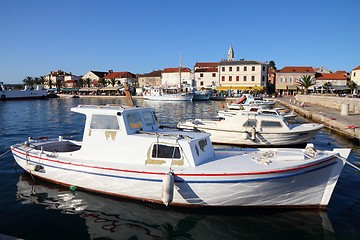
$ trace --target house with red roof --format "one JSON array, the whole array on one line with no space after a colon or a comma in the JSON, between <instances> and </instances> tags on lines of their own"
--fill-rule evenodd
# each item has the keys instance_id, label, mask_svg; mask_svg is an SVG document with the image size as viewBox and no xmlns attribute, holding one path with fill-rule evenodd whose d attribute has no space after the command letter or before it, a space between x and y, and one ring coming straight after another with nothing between
<instances>
[{"instance_id":1,"label":"house with red roof","mask_svg":"<svg viewBox=\"0 0 360 240\"><path fill-rule=\"evenodd\" d=\"M108 86L110 85L111 87L111 81L115 81L115 85L112 87L118 86L122 86L125 82L130 87L136 87L137 85L137 80L136 75L130 72L125 71L121 72L114 72L113 70L109 70L108 74L104 76L104 79L107 80L108 84Z\"/></svg>"},{"instance_id":2,"label":"house with red roof","mask_svg":"<svg viewBox=\"0 0 360 240\"><path fill-rule=\"evenodd\" d=\"M315 77L316 72L315 71L312 66L287 66L276 72L276 78L275 91L281 94L282 95L291 95L296 93L300 90L299 87L298 81L301 77L305 75L309 75L313 77Z\"/></svg>"},{"instance_id":3,"label":"house with red roof","mask_svg":"<svg viewBox=\"0 0 360 240\"><path fill-rule=\"evenodd\" d=\"M219 63L217 62L197 62L194 66L194 71L195 87L199 90L202 88L215 88L216 84L217 83L219 79L218 68Z\"/></svg>"},{"instance_id":4,"label":"house with red roof","mask_svg":"<svg viewBox=\"0 0 360 240\"><path fill-rule=\"evenodd\" d=\"M354 81L358 86L359 88L360 86L360 65L358 66L353 69L352 68L350 79L351 77L351 81Z\"/></svg>"},{"instance_id":5,"label":"house with red roof","mask_svg":"<svg viewBox=\"0 0 360 240\"><path fill-rule=\"evenodd\" d=\"M192 85L193 75L190 69L185 67L179 67L175 68L167 68L163 69L162 74L161 72L162 84L160 85L169 87L172 86L179 86L182 84L188 84Z\"/></svg>"},{"instance_id":6,"label":"house with red roof","mask_svg":"<svg viewBox=\"0 0 360 240\"><path fill-rule=\"evenodd\" d=\"M141 74L138 75L138 83L140 88L154 86L160 86L161 84L161 75L162 71L161 70L157 70L149 73Z\"/></svg>"},{"instance_id":7,"label":"house with red roof","mask_svg":"<svg viewBox=\"0 0 360 240\"><path fill-rule=\"evenodd\" d=\"M348 80L347 75L345 71L339 71L335 73L317 73L315 79L316 83L314 86L315 90L322 92L326 91L327 93L329 90L334 91L338 91L347 90L349 89L348 84Z\"/></svg>"}]
</instances>

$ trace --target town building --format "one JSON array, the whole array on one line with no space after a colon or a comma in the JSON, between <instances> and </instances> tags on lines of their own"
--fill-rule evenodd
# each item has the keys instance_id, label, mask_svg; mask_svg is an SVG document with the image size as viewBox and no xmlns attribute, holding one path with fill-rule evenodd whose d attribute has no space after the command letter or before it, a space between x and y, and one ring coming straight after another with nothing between
<instances>
[{"instance_id":1,"label":"town building","mask_svg":"<svg viewBox=\"0 0 360 240\"><path fill-rule=\"evenodd\" d=\"M196 62L195 66L194 67L194 72L195 88L199 90L203 88L208 88L215 89L219 79L218 68L219 62Z\"/></svg>"},{"instance_id":2,"label":"town building","mask_svg":"<svg viewBox=\"0 0 360 240\"><path fill-rule=\"evenodd\" d=\"M352 69L350 79L358 85L359 88L360 86L360 66L355 67L357 68Z\"/></svg>"},{"instance_id":3,"label":"town building","mask_svg":"<svg viewBox=\"0 0 360 240\"><path fill-rule=\"evenodd\" d=\"M342 71L338 71L340 72L332 73L316 73L315 78L315 85L311 88L308 89L312 89L315 91L323 93L338 91L342 91L349 90L347 76L346 72Z\"/></svg>"},{"instance_id":4,"label":"town building","mask_svg":"<svg viewBox=\"0 0 360 240\"><path fill-rule=\"evenodd\" d=\"M234 49L230 46L227 59L219 62L218 70L219 76L219 81L216 87L216 91L230 91L234 93L237 93L241 91L261 91L265 90L267 82L268 67L268 63L263 63L259 61L247 60L242 59L240 60L234 60Z\"/></svg>"},{"instance_id":5,"label":"town building","mask_svg":"<svg viewBox=\"0 0 360 240\"><path fill-rule=\"evenodd\" d=\"M91 70L84 74L82 78L85 81L87 81L87 79L90 79L92 87L93 86L95 86L99 84L104 78L108 73L108 72L99 71L95 71Z\"/></svg>"},{"instance_id":6,"label":"town building","mask_svg":"<svg viewBox=\"0 0 360 240\"><path fill-rule=\"evenodd\" d=\"M161 76L162 86L179 86L182 84L187 84L192 85L193 75L190 69L185 67L186 68L183 67L179 68L166 68L162 71Z\"/></svg>"},{"instance_id":7,"label":"town building","mask_svg":"<svg viewBox=\"0 0 360 240\"><path fill-rule=\"evenodd\" d=\"M275 89L278 94L285 95L293 95L293 94L297 93L299 86L298 81L300 80L302 76L306 75L310 75L311 77L315 78L315 70L310 66L287 66L276 72L276 80Z\"/></svg>"},{"instance_id":8,"label":"town building","mask_svg":"<svg viewBox=\"0 0 360 240\"><path fill-rule=\"evenodd\" d=\"M107 82L107 86L111 86L114 87L119 86L123 86L125 82L129 87L134 87L134 88L138 87L138 85L136 75L130 72L125 71L121 72L114 72L113 70L109 70L108 74L105 75L104 78Z\"/></svg>"},{"instance_id":9,"label":"town building","mask_svg":"<svg viewBox=\"0 0 360 240\"><path fill-rule=\"evenodd\" d=\"M161 70L157 70L149 73L141 74L138 75L138 83L140 88L148 87L153 86L160 86L161 84L161 75L162 71Z\"/></svg>"}]
</instances>

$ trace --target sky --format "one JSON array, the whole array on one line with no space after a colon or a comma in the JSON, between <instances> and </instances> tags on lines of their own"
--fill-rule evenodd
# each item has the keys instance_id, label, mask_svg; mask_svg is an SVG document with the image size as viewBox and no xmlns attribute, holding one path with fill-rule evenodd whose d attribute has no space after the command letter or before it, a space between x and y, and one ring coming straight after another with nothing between
<instances>
[{"instance_id":1,"label":"sky","mask_svg":"<svg viewBox=\"0 0 360 240\"><path fill-rule=\"evenodd\" d=\"M229 46L233 47L236 59L254 60L262 62L274 61L278 69L288 66L303 66L324 67L332 71L343 70L350 72L354 68L360 65L360 0L307 0L298 1L284 0L258 0L254 1L224 0L220 1L186 0L177 1L167 0L130 0L64 0L60 1L42 0L0 0L0 80L7 84L21 83L26 76L39 77L56 70L61 70L77 75L83 75L90 70L99 71L128 71L134 73L146 73L168 67L179 67L181 51L182 66L192 68L196 62L217 62L226 58Z\"/></svg>"}]
</instances>

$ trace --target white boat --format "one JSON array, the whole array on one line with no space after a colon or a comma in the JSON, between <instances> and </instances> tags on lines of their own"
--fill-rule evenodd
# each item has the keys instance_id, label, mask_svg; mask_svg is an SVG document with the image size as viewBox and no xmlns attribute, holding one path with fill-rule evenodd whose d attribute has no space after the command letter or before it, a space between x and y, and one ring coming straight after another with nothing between
<instances>
[{"instance_id":1,"label":"white boat","mask_svg":"<svg viewBox=\"0 0 360 240\"><path fill-rule=\"evenodd\" d=\"M44 87L39 85L36 89L35 89L25 86L24 90L8 90L4 88L3 82L0 82L0 100L13 100L32 99L36 99L45 98L47 95L47 90L42 88Z\"/></svg>"},{"instance_id":2,"label":"white boat","mask_svg":"<svg viewBox=\"0 0 360 240\"><path fill-rule=\"evenodd\" d=\"M211 134L211 139L213 143L247 146L283 146L300 144L304 144L310 141L318 132L323 126L322 124L311 123L297 124L289 124L283 116L277 115L268 115L257 112L239 111L227 111L220 113L221 118L218 120L203 120L199 119L182 121L178 123L177 127L181 129L203 131Z\"/></svg>"},{"instance_id":3,"label":"white boat","mask_svg":"<svg viewBox=\"0 0 360 240\"><path fill-rule=\"evenodd\" d=\"M281 232L281 226L285 237L289 228L293 231L308 232L313 232L314 226L320 229L316 232L321 236L336 236L325 211L275 211L270 214L266 211L258 211L254 214L243 214L241 209L234 211L235 209L221 210L221 214L204 214L173 209L169 210L160 206L156 207L152 204L140 204L136 202L116 199L92 194L79 190L70 190L34 180L27 174L20 174L17 186L16 200L19 204L43 206L45 210L57 210L63 214L77 215L82 218L89 235L89 239L170 239L174 236L187 236L186 239L209 239L209 235L213 239L239 239L243 236L259 239L258 233L254 231L260 224L273 227L266 230L276 230ZM239 226L239 222L252 227L232 228ZM192 223L191 227L183 222ZM263 231L262 236L267 236ZM66 238L67 234L62 236ZM69 231L68 235L72 236Z\"/></svg>"},{"instance_id":4,"label":"white boat","mask_svg":"<svg viewBox=\"0 0 360 240\"><path fill-rule=\"evenodd\" d=\"M244 94L235 102L233 102L229 104L227 102L227 106L229 109L236 110L240 110L244 108L245 107L256 107L269 108L273 108L275 104L275 101L271 100L265 100L261 98L255 98L253 95L249 94Z\"/></svg>"},{"instance_id":5,"label":"white boat","mask_svg":"<svg viewBox=\"0 0 360 240\"><path fill-rule=\"evenodd\" d=\"M165 101L192 101L194 96L194 94L190 93L182 92L176 87L170 87L168 88L152 88L148 93L144 95L144 99L146 100Z\"/></svg>"},{"instance_id":6,"label":"white boat","mask_svg":"<svg viewBox=\"0 0 360 240\"><path fill-rule=\"evenodd\" d=\"M252 106L248 106L243 108L241 109L243 110L236 110L230 109L226 110L222 110L218 112L218 117L221 118L225 118L226 115L236 115L238 111L244 111L257 112L264 115L271 115L282 116L286 119L289 120L294 118L298 115L293 111L295 110L288 111L284 108L265 108L257 106L251 107Z\"/></svg>"},{"instance_id":7,"label":"white boat","mask_svg":"<svg viewBox=\"0 0 360 240\"><path fill-rule=\"evenodd\" d=\"M302 208L306 207L325 208L328 204L338 179L351 149L334 149L330 151L320 151L310 145L304 149L236 149L232 148L214 149L207 133L161 129L152 108L131 108L115 106L80 106L70 109L74 112L85 114L86 119L82 141L64 139L60 136L56 139L31 139L11 146L11 150L18 165L33 176L63 185L76 187L85 190L167 205L187 207L269 207Z\"/></svg>"},{"instance_id":8,"label":"white boat","mask_svg":"<svg viewBox=\"0 0 360 240\"><path fill-rule=\"evenodd\" d=\"M194 94L193 101L207 101L209 100L211 95L211 91L209 90L201 90L199 91L194 91Z\"/></svg>"}]
</instances>

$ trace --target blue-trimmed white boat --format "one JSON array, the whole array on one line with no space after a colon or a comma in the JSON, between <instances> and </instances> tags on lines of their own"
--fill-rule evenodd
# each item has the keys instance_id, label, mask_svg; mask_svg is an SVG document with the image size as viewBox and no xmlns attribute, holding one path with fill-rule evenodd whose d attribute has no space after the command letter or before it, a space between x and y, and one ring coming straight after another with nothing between
<instances>
[{"instance_id":1,"label":"blue-trimmed white boat","mask_svg":"<svg viewBox=\"0 0 360 240\"><path fill-rule=\"evenodd\" d=\"M1 101L10 100L16 100L35 99L43 99L47 97L47 90L43 89L43 85L39 85L34 89L26 85L24 90L8 90L4 88L3 82L0 82L0 99Z\"/></svg>"},{"instance_id":2,"label":"blue-trimmed white boat","mask_svg":"<svg viewBox=\"0 0 360 240\"><path fill-rule=\"evenodd\" d=\"M331 151L320 151L309 145L304 149L214 149L207 133L161 129L152 108L144 108L109 106L85 106L81 105L70 110L87 115L82 142L64 139L60 135L59 139L29 139L23 143L12 145L11 150L16 161L22 168L33 176L63 185L76 187L90 191L168 205L190 207L289 207L302 208L306 207L323 208L327 206L344 165L351 149L335 149Z\"/></svg>"}]
</instances>

